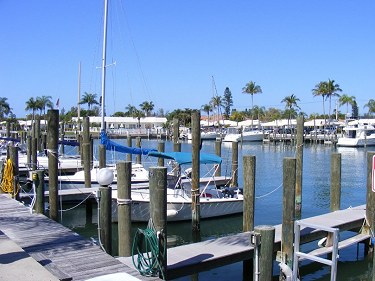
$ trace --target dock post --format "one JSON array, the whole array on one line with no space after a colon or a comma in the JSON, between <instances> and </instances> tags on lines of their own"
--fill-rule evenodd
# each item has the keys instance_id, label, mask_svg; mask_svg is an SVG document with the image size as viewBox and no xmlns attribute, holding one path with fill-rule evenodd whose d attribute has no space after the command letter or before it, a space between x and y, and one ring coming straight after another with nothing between
<instances>
[{"instance_id":1,"label":"dock post","mask_svg":"<svg viewBox=\"0 0 375 281\"><path fill-rule=\"evenodd\" d=\"M99 170L99 173L97 177L100 185L99 191L100 195L99 209L100 207L99 218L100 238L101 243L103 246L106 253L111 254L112 252L112 189L110 185L113 180L113 171L107 168L103 168Z\"/></svg>"},{"instance_id":2,"label":"dock post","mask_svg":"<svg viewBox=\"0 0 375 281\"><path fill-rule=\"evenodd\" d=\"M37 151L41 151L41 137L40 120L40 116L36 116L35 131L35 137L37 140Z\"/></svg>"},{"instance_id":3,"label":"dock post","mask_svg":"<svg viewBox=\"0 0 375 281\"><path fill-rule=\"evenodd\" d=\"M131 161L122 161L116 164L117 172L117 183L118 197L117 201L118 209L118 250L119 256L126 257L131 256L131 247L132 243L131 234L131 168Z\"/></svg>"},{"instance_id":4,"label":"dock post","mask_svg":"<svg viewBox=\"0 0 375 281\"><path fill-rule=\"evenodd\" d=\"M174 143L178 143L179 141L179 119L175 118L173 120L173 141Z\"/></svg>"},{"instance_id":5,"label":"dock post","mask_svg":"<svg viewBox=\"0 0 375 281\"><path fill-rule=\"evenodd\" d=\"M330 208L331 212L339 210L340 208L341 198L340 200L341 194L341 154L339 153L332 153L331 156L331 169L330 167L331 173L331 177Z\"/></svg>"},{"instance_id":6,"label":"dock post","mask_svg":"<svg viewBox=\"0 0 375 281\"><path fill-rule=\"evenodd\" d=\"M159 141L158 144L158 152L164 152L165 150L165 142L163 141ZM160 167L164 166L164 159L161 157L159 157L158 160L158 166L162 166Z\"/></svg>"},{"instance_id":7,"label":"dock post","mask_svg":"<svg viewBox=\"0 0 375 281\"><path fill-rule=\"evenodd\" d=\"M35 170L37 171L33 172L32 178L35 186L36 192L36 203L34 207L35 211L40 214L44 214L44 192L45 188L44 175L44 170Z\"/></svg>"},{"instance_id":8,"label":"dock post","mask_svg":"<svg viewBox=\"0 0 375 281\"><path fill-rule=\"evenodd\" d=\"M104 145L102 144L100 144L99 147L99 168L105 168L106 166L106 149Z\"/></svg>"},{"instance_id":9,"label":"dock post","mask_svg":"<svg viewBox=\"0 0 375 281\"><path fill-rule=\"evenodd\" d=\"M222 141L221 137L215 140L215 154L220 157L221 157L221 149ZM221 164L219 164L219 166L215 173L215 176L221 176Z\"/></svg>"},{"instance_id":10,"label":"dock post","mask_svg":"<svg viewBox=\"0 0 375 281\"><path fill-rule=\"evenodd\" d=\"M303 147L304 139L303 141L304 129L304 117L300 115L297 119L297 126L296 147L296 188L295 192L296 192L295 198L296 218L301 218L302 206L302 187L303 159Z\"/></svg>"},{"instance_id":11,"label":"dock post","mask_svg":"<svg viewBox=\"0 0 375 281\"><path fill-rule=\"evenodd\" d=\"M128 147L132 147L132 136L128 134L127 137L127 145ZM127 161L133 162L132 161L132 155L133 154L129 153L127 155Z\"/></svg>"},{"instance_id":12,"label":"dock post","mask_svg":"<svg viewBox=\"0 0 375 281\"><path fill-rule=\"evenodd\" d=\"M369 233L375 233L375 192L373 192L372 187L372 177L373 161L373 157L375 157L375 152L367 152L367 183L366 204L366 216L367 222L369 225ZM375 269L375 262L373 263L374 267L374 271Z\"/></svg>"},{"instance_id":13,"label":"dock post","mask_svg":"<svg viewBox=\"0 0 375 281\"><path fill-rule=\"evenodd\" d=\"M32 170L36 170L38 165L37 164L37 140L34 136L32 139L32 143L31 160L31 166Z\"/></svg>"},{"instance_id":14,"label":"dock post","mask_svg":"<svg viewBox=\"0 0 375 281\"><path fill-rule=\"evenodd\" d=\"M12 146L9 147L10 156L9 158L11 159L13 166L13 187L12 198L19 200L19 172L18 153L18 147L12 145Z\"/></svg>"},{"instance_id":15,"label":"dock post","mask_svg":"<svg viewBox=\"0 0 375 281\"><path fill-rule=\"evenodd\" d=\"M232 144L232 180L230 186L235 187L239 186L238 185L238 143L237 141L233 141Z\"/></svg>"},{"instance_id":16,"label":"dock post","mask_svg":"<svg viewBox=\"0 0 375 281\"><path fill-rule=\"evenodd\" d=\"M164 276L163 279L167 280L166 276L167 272L167 253L166 249L167 237L167 195L166 191L167 181L167 167L150 167L149 171L150 179L149 185L150 193L150 216L154 224L156 232L160 232L159 237L159 251L158 260L161 267L161 273L159 277Z\"/></svg>"},{"instance_id":17,"label":"dock post","mask_svg":"<svg viewBox=\"0 0 375 281\"><path fill-rule=\"evenodd\" d=\"M61 123L60 134L60 139L62 143L61 146L61 154L64 155L65 153L65 147L63 143L64 143L65 133L65 123L63 122Z\"/></svg>"},{"instance_id":18,"label":"dock post","mask_svg":"<svg viewBox=\"0 0 375 281\"><path fill-rule=\"evenodd\" d=\"M296 174L296 158L285 157L283 161L283 196L282 231L282 239L281 246L282 244L281 252L284 256L280 257L281 261L282 261L291 268L293 264L293 250L294 230L295 208L295 196Z\"/></svg>"},{"instance_id":19,"label":"dock post","mask_svg":"<svg viewBox=\"0 0 375 281\"><path fill-rule=\"evenodd\" d=\"M141 137L136 137L136 147L141 148ZM141 154L137 154L136 157L136 162L137 164L141 164L142 161Z\"/></svg>"},{"instance_id":20,"label":"dock post","mask_svg":"<svg viewBox=\"0 0 375 281\"><path fill-rule=\"evenodd\" d=\"M245 232L254 230L254 223L255 187L256 156L243 156L243 176L244 180L243 187L243 231ZM251 274L253 271L253 263L249 260L243 260L243 280L251 280Z\"/></svg>"},{"instance_id":21,"label":"dock post","mask_svg":"<svg viewBox=\"0 0 375 281\"><path fill-rule=\"evenodd\" d=\"M49 217L54 220L58 221L58 163L58 146L59 110L50 109L52 110L48 110L47 117L48 121L47 136L47 142L48 160L49 182L49 206L50 204Z\"/></svg>"},{"instance_id":22,"label":"dock post","mask_svg":"<svg viewBox=\"0 0 375 281\"><path fill-rule=\"evenodd\" d=\"M192 178L191 176L192 182L192 230L195 237L200 231L200 181L199 183L200 177L200 137L201 139L200 130L200 111L194 110L191 117L192 125Z\"/></svg>"},{"instance_id":23,"label":"dock post","mask_svg":"<svg viewBox=\"0 0 375 281\"><path fill-rule=\"evenodd\" d=\"M32 140L31 136L27 136L26 139L27 153L26 151L27 162L27 166L28 168L32 168L32 164L31 166L32 160L31 161L32 157Z\"/></svg>"},{"instance_id":24,"label":"dock post","mask_svg":"<svg viewBox=\"0 0 375 281\"><path fill-rule=\"evenodd\" d=\"M273 250L275 235L275 226L262 225L254 227L254 232L260 234L260 250L259 257L254 257L254 279L252 280L267 281L272 280L273 274ZM255 263L258 262L256 258L259 258L259 267L255 266ZM257 273L259 278L255 278ZM258 268L260 271L256 272Z\"/></svg>"},{"instance_id":25,"label":"dock post","mask_svg":"<svg viewBox=\"0 0 375 281\"><path fill-rule=\"evenodd\" d=\"M255 185L256 163L256 157L248 155L243 157L243 177L244 181L243 192L244 197L243 204L243 232L252 231L254 228L254 221L255 189Z\"/></svg>"},{"instance_id":26,"label":"dock post","mask_svg":"<svg viewBox=\"0 0 375 281\"><path fill-rule=\"evenodd\" d=\"M85 141L82 145L83 154L84 174L84 179L85 187L91 188L91 176L90 157L90 143L85 143Z\"/></svg>"}]
</instances>

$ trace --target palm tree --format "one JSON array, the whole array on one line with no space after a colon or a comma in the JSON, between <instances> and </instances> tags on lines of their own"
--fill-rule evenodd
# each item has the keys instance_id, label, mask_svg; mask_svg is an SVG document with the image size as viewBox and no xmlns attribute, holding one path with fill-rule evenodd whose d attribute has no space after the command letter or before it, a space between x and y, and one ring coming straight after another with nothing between
<instances>
[{"instance_id":1,"label":"palm tree","mask_svg":"<svg viewBox=\"0 0 375 281\"><path fill-rule=\"evenodd\" d=\"M51 100L53 98L50 96L44 96L40 97L37 97L37 101L38 100L40 104L39 105L43 111L43 115L45 115L46 107L52 109L53 109L53 104Z\"/></svg>"},{"instance_id":2,"label":"palm tree","mask_svg":"<svg viewBox=\"0 0 375 281\"><path fill-rule=\"evenodd\" d=\"M91 106L95 104L99 104L99 103L96 99L98 94L85 92L80 101L79 104L87 104L88 106L88 110L91 110Z\"/></svg>"},{"instance_id":3,"label":"palm tree","mask_svg":"<svg viewBox=\"0 0 375 281\"><path fill-rule=\"evenodd\" d=\"M132 114L132 115L135 119L136 117L138 121L138 128L142 127L141 126L140 123L140 119L144 117L145 117L144 111L143 113L141 110L135 109Z\"/></svg>"},{"instance_id":4,"label":"palm tree","mask_svg":"<svg viewBox=\"0 0 375 281\"><path fill-rule=\"evenodd\" d=\"M261 87L254 82L252 81L251 81L247 83L245 87L242 88L242 93L249 94L251 95L252 103L252 111L254 106L253 103L253 95L255 94L262 93L262 91ZM252 115L252 119L253 121L253 117Z\"/></svg>"},{"instance_id":5,"label":"palm tree","mask_svg":"<svg viewBox=\"0 0 375 281\"><path fill-rule=\"evenodd\" d=\"M221 96L216 95L214 96L213 96L210 102L214 111L216 108L217 117L217 121L219 125L219 120L221 113L221 108L223 104L222 101Z\"/></svg>"},{"instance_id":6,"label":"palm tree","mask_svg":"<svg viewBox=\"0 0 375 281\"><path fill-rule=\"evenodd\" d=\"M32 112L32 118L34 121L35 117L35 111L39 109L38 101L32 97L26 102L26 105L25 110L31 110Z\"/></svg>"},{"instance_id":7,"label":"palm tree","mask_svg":"<svg viewBox=\"0 0 375 281\"><path fill-rule=\"evenodd\" d=\"M331 98L337 96L335 97L339 97L341 96L337 93L340 92L342 92L342 90L339 85L340 84L335 84L335 80L333 80L329 79L326 83L326 99L329 99L329 123L331 119Z\"/></svg>"},{"instance_id":8,"label":"palm tree","mask_svg":"<svg viewBox=\"0 0 375 281\"><path fill-rule=\"evenodd\" d=\"M323 104L323 114L324 118L326 118L325 113L325 102L327 90L326 89L326 83L322 81L315 85L315 87L312 91L314 97L319 96L323 97L322 98ZM325 124L324 125L325 127Z\"/></svg>"},{"instance_id":9,"label":"palm tree","mask_svg":"<svg viewBox=\"0 0 375 281\"><path fill-rule=\"evenodd\" d=\"M146 116L149 116L151 111L154 109L154 105L152 101L150 102L144 101L144 102L140 104L141 110L143 110L144 111Z\"/></svg>"},{"instance_id":10,"label":"palm tree","mask_svg":"<svg viewBox=\"0 0 375 281\"><path fill-rule=\"evenodd\" d=\"M339 100L339 104L340 106L345 105L346 105L346 117L348 114L348 104L353 105L354 100L355 102L355 97L353 96L349 96L345 94L344 94L340 96Z\"/></svg>"},{"instance_id":11,"label":"palm tree","mask_svg":"<svg viewBox=\"0 0 375 281\"><path fill-rule=\"evenodd\" d=\"M7 116L12 113L12 109L10 107L6 97L0 97L0 120L2 120Z\"/></svg>"},{"instance_id":12,"label":"palm tree","mask_svg":"<svg viewBox=\"0 0 375 281\"><path fill-rule=\"evenodd\" d=\"M300 108L297 103L297 101L301 101L293 94L289 96L287 96L280 102L285 103L285 105L286 109L289 114L288 117L288 126L289 126L292 115L292 114L296 113L296 108L300 109Z\"/></svg>"},{"instance_id":13,"label":"palm tree","mask_svg":"<svg viewBox=\"0 0 375 281\"><path fill-rule=\"evenodd\" d=\"M133 116L133 113L137 110L136 107L130 104L129 103L127 107L125 107L125 109L127 112L126 111L126 116Z\"/></svg>"},{"instance_id":14,"label":"palm tree","mask_svg":"<svg viewBox=\"0 0 375 281\"><path fill-rule=\"evenodd\" d=\"M367 104L366 104L363 106L368 108L368 112L371 116L374 112L375 114L375 101L374 99L370 99Z\"/></svg>"},{"instance_id":15,"label":"palm tree","mask_svg":"<svg viewBox=\"0 0 375 281\"><path fill-rule=\"evenodd\" d=\"M203 106L201 107L203 111L207 113L208 117L207 119L208 123L209 126L210 114L211 111L212 113L212 105L210 104L203 104L205 105L201 105Z\"/></svg>"}]
</instances>

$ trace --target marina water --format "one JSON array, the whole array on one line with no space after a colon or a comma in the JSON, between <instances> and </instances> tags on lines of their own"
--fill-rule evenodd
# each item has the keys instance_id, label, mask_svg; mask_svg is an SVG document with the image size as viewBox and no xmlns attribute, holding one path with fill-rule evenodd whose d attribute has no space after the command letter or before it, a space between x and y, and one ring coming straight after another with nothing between
<instances>
[{"instance_id":1,"label":"marina water","mask_svg":"<svg viewBox=\"0 0 375 281\"><path fill-rule=\"evenodd\" d=\"M366 204L366 151L375 151L375 147L361 148L348 148L317 144L304 144L303 155L302 206L302 218L309 217L329 212L330 206L330 159L333 152L341 153L342 160L341 209ZM242 156L247 155L256 155L256 176L255 225L275 225L282 223L282 198L283 158L288 157L295 157L296 150L294 146L286 144L239 143L239 186L242 186ZM364 256L363 244L358 249L355 245L340 251L337 280L372 280L372 259L368 256ZM206 220L201 220L201 241L240 232L242 231L242 214L223 218ZM62 217L62 223L75 231L88 238L97 239L97 217L94 216L92 222L86 222L85 207L81 205L69 211L64 211ZM195 276L179 278L178 280L242 280L242 262L200 273ZM170 247L192 242L191 222L168 223L168 238ZM302 280L330 280L330 268L316 263L303 262L300 269ZM222 175L231 175L231 143L222 143ZM215 153L215 141L204 141L200 152ZM142 140L142 148L157 148L158 140ZM113 253L117 255L117 224L113 224ZM147 167L157 165L157 159L147 157L142 159L142 163ZM114 155L107 153L107 161L126 160L126 155ZM191 142L182 142L181 151L191 151ZM173 143L165 140L165 151L173 151ZM146 224L133 223L133 232L138 228L146 228ZM274 275L278 274L279 270L275 262L274 269ZM126 145L126 140L119 139L115 141ZM72 206L64 205L62 209L67 209ZM316 245L306 245L305 247L316 247Z\"/></svg>"}]
</instances>

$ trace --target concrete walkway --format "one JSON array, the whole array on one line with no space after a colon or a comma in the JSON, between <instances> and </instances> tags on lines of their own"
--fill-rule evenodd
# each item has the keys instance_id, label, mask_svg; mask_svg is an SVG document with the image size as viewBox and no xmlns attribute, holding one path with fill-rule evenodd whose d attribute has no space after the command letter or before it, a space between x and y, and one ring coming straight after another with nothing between
<instances>
[{"instance_id":1,"label":"concrete walkway","mask_svg":"<svg viewBox=\"0 0 375 281\"><path fill-rule=\"evenodd\" d=\"M26 280L31 281L52 281L59 280L41 265L37 261L31 257L21 248L6 236L4 233L0 232L0 280L3 281Z\"/></svg>"}]
</instances>

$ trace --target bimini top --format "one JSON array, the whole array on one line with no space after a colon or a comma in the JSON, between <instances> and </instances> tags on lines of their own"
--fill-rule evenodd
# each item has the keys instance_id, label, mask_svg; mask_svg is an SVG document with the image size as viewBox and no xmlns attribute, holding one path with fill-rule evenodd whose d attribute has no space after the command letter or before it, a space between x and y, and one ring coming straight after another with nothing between
<instances>
[{"instance_id":1,"label":"bimini top","mask_svg":"<svg viewBox=\"0 0 375 281\"><path fill-rule=\"evenodd\" d=\"M192 162L192 153L188 152L162 152L152 151L147 154L150 156L157 157L161 157L166 159L170 159L175 161L180 165L187 164L191 164ZM218 156L214 154L200 153L200 163L205 164L221 164L222 160L221 157Z\"/></svg>"}]
</instances>

